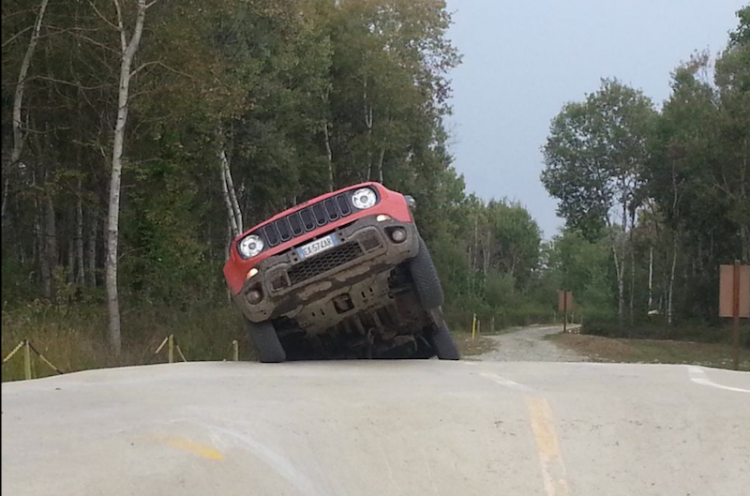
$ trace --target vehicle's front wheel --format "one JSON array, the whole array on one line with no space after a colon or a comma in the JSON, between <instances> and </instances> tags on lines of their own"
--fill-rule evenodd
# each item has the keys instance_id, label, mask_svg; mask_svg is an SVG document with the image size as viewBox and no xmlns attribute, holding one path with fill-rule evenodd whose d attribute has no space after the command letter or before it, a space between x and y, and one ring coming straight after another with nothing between
<instances>
[{"instance_id":1,"label":"vehicle's front wheel","mask_svg":"<svg viewBox=\"0 0 750 496\"><path fill-rule=\"evenodd\" d=\"M268 321L257 323L246 320L246 324L250 337L257 350L260 363L280 363L286 361L286 354L278 335L272 323Z\"/></svg>"},{"instance_id":2,"label":"vehicle's front wheel","mask_svg":"<svg viewBox=\"0 0 750 496\"><path fill-rule=\"evenodd\" d=\"M451 335L448 327L439 308L430 312L433 320L433 331L426 335L437 357L442 360L459 360L461 357L457 346Z\"/></svg>"},{"instance_id":3,"label":"vehicle's front wheel","mask_svg":"<svg viewBox=\"0 0 750 496\"><path fill-rule=\"evenodd\" d=\"M443 304L444 296L438 273L431 256L424 241L420 235L419 240L419 250L416 256L408 261L408 268L415 286L416 292L422 305L426 310L430 310L438 308Z\"/></svg>"}]
</instances>

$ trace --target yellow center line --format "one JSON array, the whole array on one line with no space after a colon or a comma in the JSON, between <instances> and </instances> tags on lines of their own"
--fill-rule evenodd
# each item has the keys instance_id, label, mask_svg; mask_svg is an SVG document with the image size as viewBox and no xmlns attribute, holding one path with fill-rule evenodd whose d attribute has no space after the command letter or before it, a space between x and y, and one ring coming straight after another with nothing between
<instances>
[{"instance_id":1,"label":"yellow center line","mask_svg":"<svg viewBox=\"0 0 750 496\"><path fill-rule=\"evenodd\" d=\"M175 448L195 454L210 460L221 461L225 458L223 454L213 447L194 442L188 439L177 437L158 437L167 444Z\"/></svg>"},{"instance_id":2,"label":"yellow center line","mask_svg":"<svg viewBox=\"0 0 750 496\"><path fill-rule=\"evenodd\" d=\"M548 402L545 398L528 396L526 402L530 414L531 424L535 439L543 478L544 486L547 496L570 496L566 470L560 448L558 437L554 427L552 413Z\"/></svg>"}]
</instances>

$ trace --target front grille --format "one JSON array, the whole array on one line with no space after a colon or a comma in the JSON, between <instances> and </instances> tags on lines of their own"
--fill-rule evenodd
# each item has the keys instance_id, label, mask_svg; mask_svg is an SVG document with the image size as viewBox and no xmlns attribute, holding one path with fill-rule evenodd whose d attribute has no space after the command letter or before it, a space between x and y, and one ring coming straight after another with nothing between
<instances>
[{"instance_id":1,"label":"front grille","mask_svg":"<svg viewBox=\"0 0 750 496\"><path fill-rule=\"evenodd\" d=\"M323 253L301 262L288 271L289 282L292 286L322 274L354 260L363 255L363 252L359 244L355 242L349 242L329 250Z\"/></svg>"},{"instance_id":2,"label":"front grille","mask_svg":"<svg viewBox=\"0 0 750 496\"><path fill-rule=\"evenodd\" d=\"M261 236L270 248L308 232L350 215L353 210L347 193L343 193L336 196L311 205L271 223L253 233Z\"/></svg>"}]
</instances>

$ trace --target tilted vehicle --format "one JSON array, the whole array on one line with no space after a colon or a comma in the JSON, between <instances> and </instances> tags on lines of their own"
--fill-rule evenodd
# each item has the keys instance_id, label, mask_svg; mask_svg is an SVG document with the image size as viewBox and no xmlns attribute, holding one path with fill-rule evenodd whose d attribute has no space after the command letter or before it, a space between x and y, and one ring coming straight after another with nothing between
<instances>
[{"instance_id":1,"label":"tilted vehicle","mask_svg":"<svg viewBox=\"0 0 750 496\"><path fill-rule=\"evenodd\" d=\"M380 184L369 182L326 194L282 212L247 231L233 242L224 273L234 299L244 316L261 362L280 362L290 359L338 358L428 358L436 355L442 359L459 359L459 353L442 316L443 291L430 254L419 233L412 214L413 198L389 190Z\"/></svg>"}]
</instances>

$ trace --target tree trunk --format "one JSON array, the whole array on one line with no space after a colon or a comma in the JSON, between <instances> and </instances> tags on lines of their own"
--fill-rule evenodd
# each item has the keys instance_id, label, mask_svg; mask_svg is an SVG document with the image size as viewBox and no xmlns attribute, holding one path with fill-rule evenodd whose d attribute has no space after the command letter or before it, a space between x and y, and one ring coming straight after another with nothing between
<instances>
[{"instance_id":1,"label":"tree trunk","mask_svg":"<svg viewBox=\"0 0 750 496\"><path fill-rule=\"evenodd\" d=\"M22 111L27 78L32 58L35 52L48 2L48 0L42 0L40 6L26 51L22 60L15 89L12 113L12 129L13 143L8 170L3 170L4 180L1 219L2 227L5 228L11 169L16 167L21 157L25 142L25 136L22 126L23 119Z\"/></svg>"},{"instance_id":2,"label":"tree trunk","mask_svg":"<svg viewBox=\"0 0 750 496\"><path fill-rule=\"evenodd\" d=\"M229 162L226 157L226 153L222 152L224 159L224 169L229 196L234 214L237 223L238 229L237 235L240 235L244 230L244 224L243 215L237 199L236 192Z\"/></svg>"},{"instance_id":3,"label":"tree trunk","mask_svg":"<svg viewBox=\"0 0 750 496\"><path fill-rule=\"evenodd\" d=\"M625 286L624 273L621 273L618 276L618 321L621 328L624 327L625 305ZM624 272L625 266L624 259L621 264L621 268Z\"/></svg>"},{"instance_id":4,"label":"tree trunk","mask_svg":"<svg viewBox=\"0 0 750 496\"><path fill-rule=\"evenodd\" d=\"M328 191L331 192L334 190L334 175L333 171L332 150L330 139L329 123L326 120L323 124L324 138L326 150L326 154L328 165Z\"/></svg>"},{"instance_id":5,"label":"tree trunk","mask_svg":"<svg viewBox=\"0 0 750 496\"><path fill-rule=\"evenodd\" d=\"M135 24L131 41L127 41L120 5L120 0L114 0L118 18L118 24L121 43L121 59L119 81L117 119L113 135L113 146L111 164L111 175L108 208L106 274L106 284L109 320L108 330L110 346L117 356L121 351L121 326L117 278L118 274L118 240L122 166L122 160L125 138L125 131L128 115L132 61L139 47L144 25L147 7L146 0L138 0Z\"/></svg>"},{"instance_id":6,"label":"tree trunk","mask_svg":"<svg viewBox=\"0 0 750 496\"><path fill-rule=\"evenodd\" d=\"M748 174L750 171L750 165L748 161L750 157L750 142L746 136L743 140L742 165L740 168L740 201L743 204L748 204L748 193L747 186L749 181ZM742 248L741 255L745 263L750 263L750 225L744 223L740 228L740 236Z\"/></svg>"},{"instance_id":7,"label":"tree trunk","mask_svg":"<svg viewBox=\"0 0 750 496\"><path fill-rule=\"evenodd\" d=\"M653 273L654 255L654 251L653 247L650 247L649 252L649 264L648 287L648 311L652 310L653 302Z\"/></svg>"},{"instance_id":8,"label":"tree trunk","mask_svg":"<svg viewBox=\"0 0 750 496\"><path fill-rule=\"evenodd\" d=\"M678 245L678 235L674 233L673 242L672 259L667 300L667 321L670 326L673 322L673 308L674 286L676 269Z\"/></svg>"},{"instance_id":9,"label":"tree trunk","mask_svg":"<svg viewBox=\"0 0 750 496\"><path fill-rule=\"evenodd\" d=\"M624 293L624 280L625 264L619 255L617 247L617 242L616 238L612 238L612 248L618 288L618 320L620 327L624 327L625 296Z\"/></svg>"},{"instance_id":10,"label":"tree trunk","mask_svg":"<svg viewBox=\"0 0 750 496\"><path fill-rule=\"evenodd\" d=\"M223 196L232 232L234 238L238 237L244 230L242 212L238 202L230 167L225 148L223 129L220 128L216 130L218 145L218 155L220 168L222 189Z\"/></svg>"},{"instance_id":11,"label":"tree trunk","mask_svg":"<svg viewBox=\"0 0 750 496\"><path fill-rule=\"evenodd\" d=\"M52 290L52 276L49 263L49 258L47 254L46 238L45 234L46 230L44 221L42 220L46 218L46 208L43 210L42 206L37 198L34 199L35 213L36 256L39 267L39 271L42 284L43 295L47 298L51 298Z\"/></svg>"},{"instance_id":12,"label":"tree trunk","mask_svg":"<svg viewBox=\"0 0 750 496\"><path fill-rule=\"evenodd\" d=\"M48 292L44 295L54 302L56 295L55 278L58 261L57 234L56 233L56 217L54 205L52 198L49 194L46 197L45 230L44 229L45 242L45 256L47 260L49 275L49 284L46 288Z\"/></svg>"},{"instance_id":13,"label":"tree trunk","mask_svg":"<svg viewBox=\"0 0 750 496\"><path fill-rule=\"evenodd\" d=\"M9 177L6 176L3 188L1 220L2 224L2 228L4 229L6 224L6 215L8 202L9 190Z\"/></svg>"},{"instance_id":14,"label":"tree trunk","mask_svg":"<svg viewBox=\"0 0 750 496\"><path fill-rule=\"evenodd\" d=\"M39 37L42 23L49 0L42 0L28 46L21 64L15 90L12 117L13 141L13 148L11 154L11 166L15 166L19 161L23 150L25 138L22 128L22 109L26 82L31 60L34 54Z\"/></svg>"},{"instance_id":15,"label":"tree trunk","mask_svg":"<svg viewBox=\"0 0 750 496\"><path fill-rule=\"evenodd\" d=\"M84 285L85 280L84 257L84 224L83 217L82 192L81 183L79 180L78 197L76 205L76 223L75 246L75 256L77 269L75 273L75 277L74 281L76 285L80 286Z\"/></svg>"},{"instance_id":16,"label":"tree trunk","mask_svg":"<svg viewBox=\"0 0 750 496\"><path fill-rule=\"evenodd\" d=\"M67 280L68 284L74 284L76 275L75 270L76 269L75 264L76 260L75 256L76 250L76 242L75 237L71 237L68 242L67 257Z\"/></svg>"},{"instance_id":17,"label":"tree trunk","mask_svg":"<svg viewBox=\"0 0 750 496\"><path fill-rule=\"evenodd\" d=\"M96 211L92 209L89 214L88 237L87 264L88 270L86 271L87 281L87 285L92 288L97 286L97 254L98 232L99 220Z\"/></svg>"},{"instance_id":18,"label":"tree trunk","mask_svg":"<svg viewBox=\"0 0 750 496\"><path fill-rule=\"evenodd\" d=\"M364 120L367 130L367 171L366 180L371 180L372 168L372 145L373 123L373 107L368 104L367 77L365 77L363 83Z\"/></svg>"},{"instance_id":19,"label":"tree trunk","mask_svg":"<svg viewBox=\"0 0 750 496\"><path fill-rule=\"evenodd\" d=\"M379 183L383 184L384 182L383 169L383 165L385 152L385 148L384 146L381 150L379 159L378 164L378 177Z\"/></svg>"},{"instance_id":20,"label":"tree trunk","mask_svg":"<svg viewBox=\"0 0 750 496\"><path fill-rule=\"evenodd\" d=\"M473 255L473 259L471 267L473 271L478 269L478 258L479 254L478 241L478 218L475 213L474 224L474 232Z\"/></svg>"},{"instance_id":21,"label":"tree trunk","mask_svg":"<svg viewBox=\"0 0 750 496\"><path fill-rule=\"evenodd\" d=\"M491 248L492 237L490 229L488 228L485 239L486 240L484 248L483 257L483 272L485 279L488 273L491 261L491 256L492 246ZM484 282L486 283L486 278Z\"/></svg>"},{"instance_id":22,"label":"tree trunk","mask_svg":"<svg viewBox=\"0 0 750 496\"><path fill-rule=\"evenodd\" d=\"M634 311L635 289L635 261L634 252L632 244L632 235L631 238L630 255L631 266L631 270L630 293L629 298L630 326L633 327L634 325L634 318L635 314Z\"/></svg>"},{"instance_id":23,"label":"tree trunk","mask_svg":"<svg viewBox=\"0 0 750 496\"><path fill-rule=\"evenodd\" d=\"M225 243L225 260L229 259L231 251L231 246L232 242L235 237L232 225L228 217L227 222L226 236ZM231 304L232 298L232 293L229 287L226 285L226 290L227 302Z\"/></svg>"},{"instance_id":24,"label":"tree trunk","mask_svg":"<svg viewBox=\"0 0 750 496\"><path fill-rule=\"evenodd\" d=\"M227 180L225 170L222 164L220 171L220 175L222 190L222 194L227 212L227 217L229 224L231 234L233 238L238 236L240 232L235 214L231 201L227 184Z\"/></svg>"}]
</instances>

